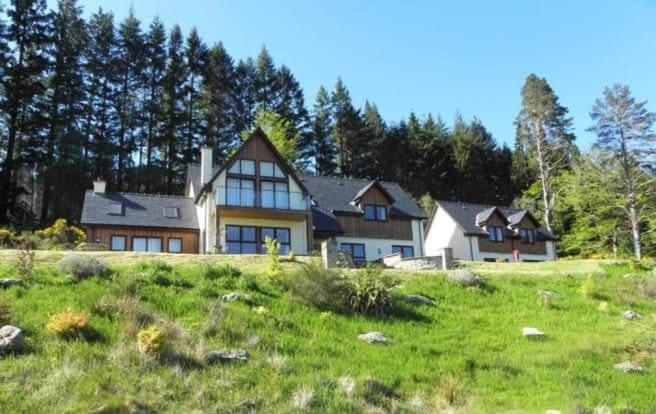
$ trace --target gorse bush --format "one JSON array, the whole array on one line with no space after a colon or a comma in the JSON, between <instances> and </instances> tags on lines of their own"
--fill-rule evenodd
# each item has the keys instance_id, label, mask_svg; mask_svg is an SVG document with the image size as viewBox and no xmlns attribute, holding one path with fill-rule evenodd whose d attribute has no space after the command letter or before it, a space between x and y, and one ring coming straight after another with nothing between
<instances>
[{"instance_id":1,"label":"gorse bush","mask_svg":"<svg viewBox=\"0 0 656 414\"><path fill-rule=\"evenodd\" d=\"M84 231L74 226L68 226L66 219L61 218L55 221L55 223L51 226L42 230L35 232L35 235L40 238L50 241L53 245L61 247L73 247L85 241L86 241L86 235Z\"/></svg>"},{"instance_id":2,"label":"gorse bush","mask_svg":"<svg viewBox=\"0 0 656 414\"><path fill-rule=\"evenodd\" d=\"M92 255L65 255L57 264L59 270L63 273L73 276L76 280L80 280L95 276L105 276L110 272L104 261Z\"/></svg>"},{"instance_id":3,"label":"gorse bush","mask_svg":"<svg viewBox=\"0 0 656 414\"><path fill-rule=\"evenodd\" d=\"M66 338L73 338L81 336L87 327L88 321L85 315L69 311L58 313L51 316L47 325L47 329L51 332L59 336Z\"/></svg>"},{"instance_id":4,"label":"gorse bush","mask_svg":"<svg viewBox=\"0 0 656 414\"><path fill-rule=\"evenodd\" d=\"M579 288L579 291L583 297L591 299L600 299L604 297L601 293L599 285L597 281L597 277L593 274L589 274Z\"/></svg>"},{"instance_id":5,"label":"gorse bush","mask_svg":"<svg viewBox=\"0 0 656 414\"><path fill-rule=\"evenodd\" d=\"M352 311L365 314L372 314L380 316L386 315L392 312L394 304L391 289L399 283L393 278L383 274L382 268L370 265L365 268L357 271L354 275L346 279L344 284L346 304Z\"/></svg>"},{"instance_id":6,"label":"gorse bush","mask_svg":"<svg viewBox=\"0 0 656 414\"><path fill-rule=\"evenodd\" d=\"M137 346L140 352L147 354L159 354L163 352L166 345L166 339L164 334L158 326L152 325L147 328L140 331L137 335Z\"/></svg>"},{"instance_id":7,"label":"gorse bush","mask_svg":"<svg viewBox=\"0 0 656 414\"><path fill-rule=\"evenodd\" d=\"M343 296L343 288L339 283L340 277L336 273L329 269L324 268L319 260L315 259L301 265L299 269L288 276L284 281L284 286L301 302L321 308L330 308L339 304L340 300Z\"/></svg>"},{"instance_id":8,"label":"gorse bush","mask_svg":"<svg viewBox=\"0 0 656 414\"><path fill-rule=\"evenodd\" d=\"M482 277L478 275L468 268L461 268L449 271L447 275L447 280L451 282L459 285L465 287L474 287L478 288L484 286L485 281Z\"/></svg>"},{"instance_id":9,"label":"gorse bush","mask_svg":"<svg viewBox=\"0 0 656 414\"><path fill-rule=\"evenodd\" d=\"M279 253L280 245L278 241L269 237L265 238L265 246L269 260L267 266L265 270L265 276L269 281L275 283L279 283L282 279L283 275L282 266L281 268Z\"/></svg>"},{"instance_id":10,"label":"gorse bush","mask_svg":"<svg viewBox=\"0 0 656 414\"><path fill-rule=\"evenodd\" d=\"M15 233L11 230L10 229L0 228L0 247L14 247L16 243L17 239L17 237Z\"/></svg>"}]
</instances>

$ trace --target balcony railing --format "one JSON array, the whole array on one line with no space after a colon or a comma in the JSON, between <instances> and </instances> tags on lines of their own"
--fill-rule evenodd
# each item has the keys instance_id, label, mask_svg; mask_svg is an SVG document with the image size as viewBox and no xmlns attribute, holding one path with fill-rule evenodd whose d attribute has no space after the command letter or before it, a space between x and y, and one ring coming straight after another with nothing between
<instances>
[{"instance_id":1,"label":"balcony railing","mask_svg":"<svg viewBox=\"0 0 656 414\"><path fill-rule=\"evenodd\" d=\"M287 210L306 211L310 210L310 201L308 195L298 192L247 189L241 188L218 187L216 195L216 205L223 206L250 207L258 208Z\"/></svg>"}]
</instances>

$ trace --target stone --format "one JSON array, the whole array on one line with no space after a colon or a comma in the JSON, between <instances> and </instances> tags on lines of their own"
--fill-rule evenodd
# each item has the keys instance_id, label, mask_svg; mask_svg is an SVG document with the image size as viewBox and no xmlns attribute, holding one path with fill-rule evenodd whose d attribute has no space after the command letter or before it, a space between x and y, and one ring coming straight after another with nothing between
<instances>
[{"instance_id":1,"label":"stone","mask_svg":"<svg viewBox=\"0 0 656 414\"><path fill-rule=\"evenodd\" d=\"M536 328L532 327L526 327L522 328L522 334L526 337L535 338L539 338L544 337L545 334Z\"/></svg>"},{"instance_id":2,"label":"stone","mask_svg":"<svg viewBox=\"0 0 656 414\"><path fill-rule=\"evenodd\" d=\"M364 334L360 334L357 338L362 341L364 341L371 344L372 343L387 343L391 340L381 332L372 331L374 332L369 332Z\"/></svg>"},{"instance_id":3,"label":"stone","mask_svg":"<svg viewBox=\"0 0 656 414\"><path fill-rule=\"evenodd\" d=\"M242 294L238 292L232 292L230 293L222 296L222 301L225 302L233 302L239 300L241 300L249 304L251 304L253 301L251 296L246 294Z\"/></svg>"},{"instance_id":4,"label":"stone","mask_svg":"<svg viewBox=\"0 0 656 414\"><path fill-rule=\"evenodd\" d=\"M243 362L247 362L249 358L249 353L244 350L238 350L232 349L230 350L222 350L212 351L207 354L206 359L207 363L222 363Z\"/></svg>"},{"instance_id":5,"label":"stone","mask_svg":"<svg viewBox=\"0 0 656 414\"><path fill-rule=\"evenodd\" d=\"M18 279L5 278L1 278L3 279L0 279L0 287L4 289L10 288L10 287L14 286L18 286L23 284L23 281Z\"/></svg>"},{"instance_id":6,"label":"stone","mask_svg":"<svg viewBox=\"0 0 656 414\"><path fill-rule=\"evenodd\" d=\"M24 351L25 347L22 330L17 327L9 325L4 325L0 330L0 355L2 354L14 352L20 352Z\"/></svg>"},{"instance_id":7,"label":"stone","mask_svg":"<svg viewBox=\"0 0 656 414\"><path fill-rule=\"evenodd\" d=\"M636 361L625 361L625 362L614 364L614 369L622 371L625 373L639 373L644 372L645 368L638 362Z\"/></svg>"},{"instance_id":8,"label":"stone","mask_svg":"<svg viewBox=\"0 0 656 414\"><path fill-rule=\"evenodd\" d=\"M545 412L545 414L561 414L563 413L559 410L555 409L547 409Z\"/></svg>"},{"instance_id":9,"label":"stone","mask_svg":"<svg viewBox=\"0 0 656 414\"><path fill-rule=\"evenodd\" d=\"M425 296L421 295L409 295L405 298L408 302L416 304L420 304L429 306L433 306L434 304L433 300Z\"/></svg>"},{"instance_id":10,"label":"stone","mask_svg":"<svg viewBox=\"0 0 656 414\"><path fill-rule=\"evenodd\" d=\"M555 292L551 291L544 291L542 290L538 292L538 297L541 299L555 299L559 297L559 294Z\"/></svg>"},{"instance_id":11,"label":"stone","mask_svg":"<svg viewBox=\"0 0 656 414\"><path fill-rule=\"evenodd\" d=\"M623 313L623 317L628 320L636 320L643 319L643 315L631 310L628 310Z\"/></svg>"}]
</instances>

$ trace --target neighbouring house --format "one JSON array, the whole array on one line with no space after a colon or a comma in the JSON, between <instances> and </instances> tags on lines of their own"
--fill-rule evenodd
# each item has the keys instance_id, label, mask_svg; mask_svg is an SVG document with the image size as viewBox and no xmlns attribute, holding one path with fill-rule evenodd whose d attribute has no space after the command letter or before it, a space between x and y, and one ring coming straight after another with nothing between
<instances>
[{"instance_id":1,"label":"neighbouring house","mask_svg":"<svg viewBox=\"0 0 656 414\"><path fill-rule=\"evenodd\" d=\"M263 132L257 129L221 167L212 164L212 149L205 147L201 149L201 164L188 165L185 196L170 196L106 192L104 181L94 182L94 191L86 191L81 223L86 228L89 240L105 244L112 250L127 250L161 252L252 254L265 253L264 241L268 236L280 242L280 254L286 254L290 251L300 255L307 255L319 249L322 241L333 240L340 250L350 253L356 262L373 261L394 252L399 252L406 256L424 255L423 222L426 218L416 201L397 184L373 180L306 176L298 176Z\"/></svg>"},{"instance_id":2,"label":"neighbouring house","mask_svg":"<svg viewBox=\"0 0 656 414\"><path fill-rule=\"evenodd\" d=\"M437 201L427 225L425 245L427 255L436 255L442 248L451 247L454 259L473 261L494 261L498 260L519 261L544 261L556 259L555 236L540 224L529 211L507 207L445 201Z\"/></svg>"}]
</instances>

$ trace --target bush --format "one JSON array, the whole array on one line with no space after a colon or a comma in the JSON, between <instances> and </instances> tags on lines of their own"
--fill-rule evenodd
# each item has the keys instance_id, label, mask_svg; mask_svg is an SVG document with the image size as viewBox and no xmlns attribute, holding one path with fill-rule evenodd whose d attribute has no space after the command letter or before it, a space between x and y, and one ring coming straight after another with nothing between
<instances>
[{"instance_id":1,"label":"bush","mask_svg":"<svg viewBox=\"0 0 656 414\"><path fill-rule=\"evenodd\" d=\"M139 351L145 354L158 354L162 353L166 345L166 339L162 331L155 325L152 325L147 328L140 331L137 336L137 344Z\"/></svg>"},{"instance_id":2,"label":"bush","mask_svg":"<svg viewBox=\"0 0 656 414\"><path fill-rule=\"evenodd\" d=\"M201 271L202 277L209 280L215 280L223 278L235 278L240 276L241 274L240 270L227 264L225 264L218 266L213 266L208 264L204 264Z\"/></svg>"},{"instance_id":3,"label":"bush","mask_svg":"<svg viewBox=\"0 0 656 414\"><path fill-rule=\"evenodd\" d=\"M17 237L15 233L9 229L0 229L0 247L7 247L9 248L14 247L17 241Z\"/></svg>"},{"instance_id":4,"label":"bush","mask_svg":"<svg viewBox=\"0 0 656 414\"><path fill-rule=\"evenodd\" d=\"M282 279L283 273L280 262L279 251L280 245L278 241L269 237L265 238L265 245L269 259L269 262L265 271L265 277L271 282L275 283L279 283Z\"/></svg>"},{"instance_id":5,"label":"bush","mask_svg":"<svg viewBox=\"0 0 656 414\"><path fill-rule=\"evenodd\" d=\"M315 306L318 308L329 308L338 304L343 296L343 291L339 283L340 276L330 270L323 267L319 260L314 260L305 263L295 272L290 275L284 282L285 287L298 299L303 303Z\"/></svg>"},{"instance_id":6,"label":"bush","mask_svg":"<svg viewBox=\"0 0 656 414\"><path fill-rule=\"evenodd\" d=\"M296 256L292 249L291 251L290 249L287 260L290 262L295 262L296 260Z\"/></svg>"},{"instance_id":7,"label":"bush","mask_svg":"<svg viewBox=\"0 0 656 414\"><path fill-rule=\"evenodd\" d=\"M34 271L34 258L35 254L28 247L20 249L17 254L16 265L16 269L19 274L24 278L32 278Z\"/></svg>"},{"instance_id":8,"label":"bush","mask_svg":"<svg viewBox=\"0 0 656 414\"><path fill-rule=\"evenodd\" d=\"M485 280L480 276L475 273L469 268L462 268L460 269L455 269L448 272L447 279L449 281L464 287L471 287L480 288L485 284Z\"/></svg>"},{"instance_id":9,"label":"bush","mask_svg":"<svg viewBox=\"0 0 656 414\"><path fill-rule=\"evenodd\" d=\"M345 290L346 304L352 311L365 314L374 314L380 316L389 314L393 309L393 298L391 294L391 289L399 283L396 280L382 273L382 268L370 265L365 268L358 271L351 277L345 280L344 286Z\"/></svg>"},{"instance_id":10,"label":"bush","mask_svg":"<svg viewBox=\"0 0 656 414\"><path fill-rule=\"evenodd\" d=\"M73 276L76 280L80 280L95 276L103 276L108 273L108 269L106 265L102 260L90 255L65 255L58 263L58 267L61 272Z\"/></svg>"},{"instance_id":11,"label":"bush","mask_svg":"<svg viewBox=\"0 0 656 414\"><path fill-rule=\"evenodd\" d=\"M4 302L0 302L0 325L6 325L11 323L12 319L12 313L11 308L9 304Z\"/></svg>"},{"instance_id":12,"label":"bush","mask_svg":"<svg viewBox=\"0 0 656 414\"><path fill-rule=\"evenodd\" d=\"M87 327L88 322L86 317L82 314L75 313L69 310L69 311L57 313L51 316L47 325L47 329L51 332L59 336L66 338L72 338L79 337Z\"/></svg>"},{"instance_id":13,"label":"bush","mask_svg":"<svg viewBox=\"0 0 656 414\"><path fill-rule=\"evenodd\" d=\"M74 226L68 226L66 219L61 218L55 221L53 225L47 228L40 230L35 233L39 238L46 239L61 247L68 247L75 246L82 242L86 241L86 235L84 231Z\"/></svg>"},{"instance_id":14,"label":"bush","mask_svg":"<svg viewBox=\"0 0 656 414\"><path fill-rule=\"evenodd\" d=\"M580 285L579 291L583 297L593 299L602 299L603 295L601 294L600 289L598 285L595 274L589 274L584 282Z\"/></svg>"}]
</instances>

